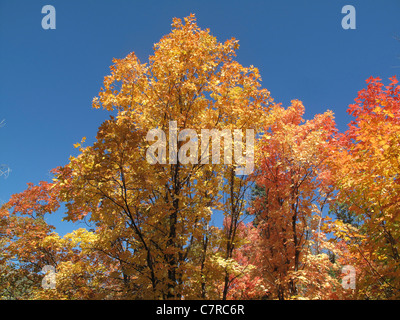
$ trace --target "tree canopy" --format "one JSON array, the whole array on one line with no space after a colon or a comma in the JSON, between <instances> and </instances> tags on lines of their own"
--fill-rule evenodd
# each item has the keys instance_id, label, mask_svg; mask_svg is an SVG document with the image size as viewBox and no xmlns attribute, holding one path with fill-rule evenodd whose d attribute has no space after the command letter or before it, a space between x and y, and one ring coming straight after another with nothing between
<instances>
[{"instance_id":1,"label":"tree canopy","mask_svg":"<svg viewBox=\"0 0 400 320\"><path fill-rule=\"evenodd\" d=\"M386 87L379 78L370 78L348 110L354 119L345 133L338 132L332 110L316 115L310 120L304 120L305 106L297 99L286 108L274 102L268 90L262 87L259 70L255 66L243 67L235 58L239 43L233 38L221 43L207 30L199 29L194 14L183 19L173 18L172 30L154 45L153 53L144 64L133 52L122 59L115 59L99 93L93 100L93 108L103 108L113 113L99 128L93 145L85 145L85 138L74 146L79 154L70 158L66 165L54 168L52 181L43 181L36 185L28 183L26 191L12 196L0 209L0 295L4 299L400 299L399 206L400 87L394 76ZM61 237L45 218L52 214L62 215L65 221L84 221L87 225ZM355 270L355 287L347 287L343 281L348 265ZM215 215L222 217L220 226L212 222Z\"/></svg>"}]
</instances>

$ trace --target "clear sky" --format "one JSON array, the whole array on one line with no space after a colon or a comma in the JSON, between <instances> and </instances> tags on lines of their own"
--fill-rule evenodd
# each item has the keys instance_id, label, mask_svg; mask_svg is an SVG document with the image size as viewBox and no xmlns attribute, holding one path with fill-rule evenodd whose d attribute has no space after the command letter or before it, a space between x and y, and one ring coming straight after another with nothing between
<instances>
[{"instance_id":1,"label":"clear sky","mask_svg":"<svg viewBox=\"0 0 400 320\"><path fill-rule=\"evenodd\" d=\"M123 58L133 50L143 63L152 52L153 44L170 31L173 17L184 17L194 13L201 28L209 28L221 43L232 37L239 39L240 46L237 59L244 66L254 65L259 68L263 81L263 86L269 90L275 101L287 106L292 99L301 99L306 106L306 119L329 109L334 111L339 130L344 131L350 119L346 111L369 76L380 77L387 83L389 77L400 74L400 42L394 38L400 36L400 0L316 0L220 1L216 0L186 1L70 0L0 0L0 121L5 118L6 126L0 129L0 164L8 164L12 170L8 178L0 177L0 203L7 201L12 194L23 191L27 182L37 183L41 180L51 180L50 169L67 164L69 156L78 154L73 144L81 141L82 136L87 136L86 144L91 144L101 123L109 117L107 111L92 109L91 100L97 95L114 57ZM43 30L41 23L44 16L41 12L44 5L52 5L56 10L56 30ZM346 5L353 5L356 10L356 29L342 29L342 7ZM60 224L60 213L48 219L62 235L74 226Z\"/></svg>"}]
</instances>

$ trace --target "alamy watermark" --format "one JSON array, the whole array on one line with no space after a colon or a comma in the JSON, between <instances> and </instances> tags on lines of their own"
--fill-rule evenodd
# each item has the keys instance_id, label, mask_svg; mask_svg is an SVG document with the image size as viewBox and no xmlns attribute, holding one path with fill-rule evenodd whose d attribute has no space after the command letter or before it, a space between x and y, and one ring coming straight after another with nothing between
<instances>
[{"instance_id":1,"label":"alamy watermark","mask_svg":"<svg viewBox=\"0 0 400 320\"><path fill-rule=\"evenodd\" d=\"M41 25L44 30L56 29L56 11L54 6L50 5L44 5L42 8L41 13L46 15L42 18ZM341 13L346 14L342 19L341 24L342 28L346 30L351 29L356 29L356 11L354 5L346 5L342 7Z\"/></svg>"},{"instance_id":2,"label":"alamy watermark","mask_svg":"<svg viewBox=\"0 0 400 320\"><path fill-rule=\"evenodd\" d=\"M50 265L45 265L41 270L45 275L42 280L42 288L45 289L55 289L56 287L56 269L54 266Z\"/></svg>"},{"instance_id":3,"label":"alamy watermark","mask_svg":"<svg viewBox=\"0 0 400 320\"><path fill-rule=\"evenodd\" d=\"M346 5L342 7L342 14L346 14L342 19L341 24L343 29L347 30L350 29L356 29L356 11L354 6L350 5Z\"/></svg>"},{"instance_id":4,"label":"alamy watermark","mask_svg":"<svg viewBox=\"0 0 400 320\"><path fill-rule=\"evenodd\" d=\"M3 176L4 176L5 180L8 177L11 171L11 169L6 165L0 165L0 177Z\"/></svg>"},{"instance_id":5,"label":"alamy watermark","mask_svg":"<svg viewBox=\"0 0 400 320\"><path fill-rule=\"evenodd\" d=\"M42 7L41 13L46 15L42 18L41 25L44 30L52 29L56 29L56 11L54 6L50 5L46 5Z\"/></svg>"},{"instance_id":6,"label":"alamy watermark","mask_svg":"<svg viewBox=\"0 0 400 320\"><path fill-rule=\"evenodd\" d=\"M342 279L342 288L346 290L349 289L355 289L356 287L356 271L354 267L350 265L344 265L342 269L342 274L344 275Z\"/></svg>"},{"instance_id":7,"label":"alamy watermark","mask_svg":"<svg viewBox=\"0 0 400 320\"><path fill-rule=\"evenodd\" d=\"M224 150L223 164L233 164L233 158L236 164L235 173L238 175L250 175L254 170L254 129L246 129L246 140L244 144L243 139L243 132L239 128L232 131L228 129L219 130L213 129L201 129L200 138L195 129L184 129L178 132L177 121L169 121L168 140L168 146L169 164L177 164L178 162L182 164L210 164L210 158L209 154L210 148L210 138L211 140L211 158L212 164L221 164L220 160L221 138L224 142L223 152ZM151 164L167 164L167 135L161 128L149 130L146 137L146 141L156 141L146 150L146 160ZM186 142L180 146L178 151L178 142ZM242 149L245 144L245 150Z\"/></svg>"}]
</instances>

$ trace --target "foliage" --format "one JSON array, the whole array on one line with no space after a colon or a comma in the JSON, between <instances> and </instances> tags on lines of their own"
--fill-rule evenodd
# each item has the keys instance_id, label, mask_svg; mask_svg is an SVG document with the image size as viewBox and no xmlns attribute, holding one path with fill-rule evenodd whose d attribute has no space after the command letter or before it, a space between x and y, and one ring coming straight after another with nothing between
<instances>
[{"instance_id":1,"label":"foliage","mask_svg":"<svg viewBox=\"0 0 400 320\"><path fill-rule=\"evenodd\" d=\"M122 59L114 59L110 74L105 77L98 96L93 99L93 107L105 109L114 114L100 125L93 145L85 145L85 138L75 145L78 155L70 157L67 165L53 169L53 182L28 183L26 190L13 196L0 209L0 295L2 299L400 299L399 206L400 89L394 76L386 88L378 78L370 78L366 89L361 90L348 112L355 117L344 134L338 134L332 111L327 111L307 121L303 118L305 109L301 101L293 100L288 108L273 103L269 92L261 87L261 78L257 68L243 66L235 60L238 42L235 38L221 43L208 31L198 28L194 14L183 19L173 19L172 30L157 43L147 63L141 63L133 52ZM229 132L250 129L255 133L255 171L249 175L240 174L240 163L229 158L225 148L223 162L202 161L210 151L189 147L178 133L203 129ZM47 218L56 214L71 222L85 222L86 226L60 237ZM356 287L348 289L343 284L345 266L352 266L356 273ZM247 135L245 141L234 142L234 150L244 149L250 142ZM50 275L55 276L54 289L42 284ZM194 140L201 145L204 133L196 132ZM222 215L222 224L216 226L213 222L215 215ZM226 147L226 138L216 142L216 147ZM239 154L244 158L253 152L247 148ZM155 136L149 138L150 129L160 129ZM149 149L155 150L153 159L147 154ZM211 147L215 141L208 138L207 145Z\"/></svg>"},{"instance_id":2,"label":"foliage","mask_svg":"<svg viewBox=\"0 0 400 320\"><path fill-rule=\"evenodd\" d=\"M167 165L161 161L155 164L149 163L145 153L150 144L146 139L148 128L160 128L164 131L170 148L175 144L179 151L184 144L171 130L171 120L177 123L177 132L193 128L221 130L239 128L253 129L257 132L261 130L270 99L268 91L260 88L260 75L255 67L245 68L233 59L239 43L234 38L221 44L206 30L201 30L196 24L193 15L185 18L184 24L180 19L174 19L172 32L161 39L154 47L154 54L150 56L148 64L142 64L133 52L122 60L114 60L110 75L104 78L104 86L93 102L93 106L117 111L117 116L103 123L93 146L83 147L77 145L81 153L58 171L56 183L60 186L60 198L66 202L68 220L77 221L87 216L94 225L98 241L96 246L118 266L114 273L125 280L123 289L129 297L158 299L163 298L201 297L205 298L211 296L215 280L223 274L223 294L218 298L226 298L228 292L232 258L237 239L236 230L244 208L243 194L247 184L246 179L235 175L235 164L206 164L201 161L184 164L176 160L170 150L165 156ZM216 249L207 247L212 243L207 235L213 209L218 209L226 216L229 223L220 234L215 255L208 255ZM201 290L195 290L197 283L193 279L208 279Z\"/></svg>"},{"instance_id":3,"label":"foliage","mask_svg":"<svg viewBox=\"0 0 400 320\"><path fill-rule=\"evenodd\" d=\"M399 179L400 111L400 87L396 78L390 78L391 82L388 86L384 86L380 79L371 77L367 81L367 87L359 92L354 104L350 105L348 112L356 118L350 123L349 128L341 137L342 146L335 154L333 162L336 184L339 189L338 199L348 206L349 211L361 221L357 229L347 231L348 236L348 249L356 261L362 261L358 279L358 294L365 298L382 298L387 299L400 297L400 282L399 253L400 247L399 216Z\"/></svg>"}]
</instances>

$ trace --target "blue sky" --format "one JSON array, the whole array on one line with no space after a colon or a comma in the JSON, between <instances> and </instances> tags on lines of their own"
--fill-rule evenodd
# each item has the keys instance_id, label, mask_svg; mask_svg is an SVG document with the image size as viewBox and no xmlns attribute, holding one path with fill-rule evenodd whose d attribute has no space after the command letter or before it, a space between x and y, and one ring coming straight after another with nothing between
<instances>
[{"instance_id":1,"label":"blue sky","mask_svg":"<svg viewBox=\"0 0 400 320\"><path fill-rule=\"evenodd\" d=\"M13 170L7 179L0 177L0 201L7 201L12 194L23 191L28 183L51 179L50 170L57 166L67 164L69 156L78 154L72 146L86 136L86 144L92 143L100 124L109 117L107 111L91 109L91 100L97 95L114 57L123 58L133 50L143 63L152 52L153 45L165 34L170 32L173 17L184 17L194 13L201 28L210 28L212 34L222 42L231 37L239 39L240 46L237 59L244 66L254 65L259 68L263 81L263 87L269 89L274 100L287 106L292 99L301 99L306 106L306 119L329 109L334 111L339 130L344 131L350 119L346 111L369 76L380 77L387 83L389 77L400 74L400 41L395 40L395 36L400 37L400 0L353 0L229 1L155 1L45 0L0 0L0 121L5 118L6 126L0 129L0 164L8 164ZM41 25L43 6L50 4L56 8L56 30L44 30ZM341 23L344 16L341 12L344 5L353 5L356 10L356 30L343 30ZM60 223L61 217L59 213L49 219L61 234L71 230L73 226Z\"/></svg>"}]
</instances>

